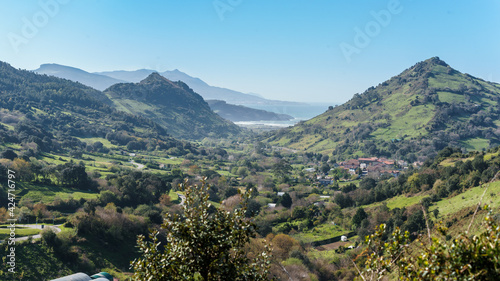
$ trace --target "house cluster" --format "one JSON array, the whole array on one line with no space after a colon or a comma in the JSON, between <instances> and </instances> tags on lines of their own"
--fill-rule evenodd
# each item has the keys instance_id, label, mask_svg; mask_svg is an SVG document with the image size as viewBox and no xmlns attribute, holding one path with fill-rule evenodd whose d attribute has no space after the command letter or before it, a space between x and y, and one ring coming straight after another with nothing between
<instances>
[{"instance_id":1,"label":"house cluster","mask_svg":"<svg viewBox=\"0 0 500 281\"><path fill-rule=\"evenodd\" d=\"M407 168L408 163L402 160L397 161L390 159L384 158L371 157L365 158L352 159L339 163L339 168L341 168L349 171L349 173L353 175L361 171L361 176L365 176L369 174L375 175L379 176L383 174L389 174L395 177L399 175L401 168Z\"/></svg>"},{"instance_id":2,"label":"house cluster","mask_svg":"<svg viewBox=\"0 0 500 281\"><path fill-rule=\"evenodd\" d=\"M384 158L371 157L367 158L352 159L342 162L333 164L332 169L339 168L346 170L352 175L358 174L362 177L369 176L376 178L380 177L382 175L390 175L394 177L398 177L401 171L408 168L408 162L401 160L395 160ZM317 175L318 183L324 186L329 185L333 183L333 177L326 175ZM304 169L307 172L316 172L316 169L312 168ZM412 166L421 166L422 162L414 162Z\"/></svg>"}]
</instances>

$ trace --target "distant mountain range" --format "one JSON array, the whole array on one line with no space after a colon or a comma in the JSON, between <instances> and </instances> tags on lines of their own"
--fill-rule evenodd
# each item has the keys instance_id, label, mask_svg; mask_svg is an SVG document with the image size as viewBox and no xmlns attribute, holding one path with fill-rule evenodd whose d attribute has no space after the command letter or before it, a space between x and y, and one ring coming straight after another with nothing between
<instances>
[{"instance_id":1,"label":"distant mountain range","mask_svg":"<svg viewBox=\"0 0 500 281\"><path fill-rule=\"evenodd\" d=\"M102 91L114 84L128 82L128 80L123 80L117 79L103 75L96 74L87 72L83 70L76 68L68 66L64 66L56 64L42 64L38 69L34 70L35 73L48 75L66 79L76 82L78 82L98 90Z\"/></svg>"},{"instance_id":2,"label":"distant mountain range","mask_svg":"<svg viewBox=\"0 0 500 281\"><path fill-rule=\"evenodd\" d=\"M105 138L112 142L123 145L133 142L131 147L145 147L148 143L153 145L155 138L159 144L163 143L164 147L179 146L172 137L193 140L198 140L212 135L222 137L239 134L243 129L213 112L203 98L181 81L173 82L156 73L152 73L139 83L116 83L103 92L73 81L16 69L5 63L0 63L0 122L0 137L2 131L14 127L21 133L17 139L27 138L41 146L53 147L57 140L78 146L76 138ZM80 71L73 69L73 73L81 75ZM45 71L51 68L47 65ZM149 138L152 142L145 142Z\"/></svg>"},{"instance_id":3,"label":"distant mountain range","mask_svg":"<svg viewBox=\"0 0 500 281\"><path fill-rule=\"evenodd\" d=\"M42 64L39 69L33 71L39 74L46 74L78 82L102 91L114 84L128 82L136 83L141 81L151 74L157 71L147 69L143 69L132 71L125 71L121 70L104 72L90 73L77 68L55 64ZM172 81L182 81L199 94L206 100L208 99L223 100L230 104L243 105L297 105L302 103L272 100L269 100L261 97L256 94L248 94L224 88L209 85L200 79L191 76L176 69L172 71L166 71L159 74Z\"/></svg>"},{"instance_id":4,"label":"distant mountain range","mask_svg":"<svg viewBox=\"0 0 500 281\"><path fill-rule=\"evenodd\" d=\"M489 82L455 70L437 57L419 63L375 87L371 87L361 94L356 94L351 100L340 106L332 107L324 113L307 121L299 122L296 126L278 131L267 135L267 141L275 145L285 146L295 149L327 153L341 159L356 156L385 156L410 160L416 160L416 156L432 156L439 150L447 146L459 147L470 150L480 150L500 144L500 84Z\"/></svg>"}]
</instances>

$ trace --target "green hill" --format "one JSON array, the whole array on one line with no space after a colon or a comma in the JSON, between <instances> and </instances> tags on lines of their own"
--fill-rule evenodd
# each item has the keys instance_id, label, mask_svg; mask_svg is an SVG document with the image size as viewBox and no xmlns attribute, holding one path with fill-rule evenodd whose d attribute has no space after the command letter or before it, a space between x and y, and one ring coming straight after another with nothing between
<instances>
[{"instance_id":1,"label":"green hill","mask_svg":"<svg viewBox=\"0 0 500 281\"><path fill-rule=\"evenodd\" d=\"M116 84L107 89L104 93L114 102L114 106L119 110L136 115L144 116L154 121L167 128L168 132L174 136L189 139L200 139L206 137L211 133L223 137L240 133L240 128L230 122L225 120L212 111L209 106L200 95L197 94L185 84L181 81L173 82L163 77L157 73L153 73L139 83L126 83Z\"/></svg>"},{"instance_id":2,"label":"green hill","mask_svg":"<svg viewBox=\"0 0 500 281\"><path fill-rule=\"evenodd\" d=\"M5 63L0 62L0 143L22 144L29 153L25 156L30 157L41 151L47 152L65 150L81 151L87 145L78 139L96 138L117 145L138 144L141 149L160 147L166 149L176 146L183 147L182 143L169 136L164 128L149 119L125 113L114 109L107 104L113 104L103 93L89 87L68 80L16 69Z\"/></svg>"},{"instance_id":3,"label":"green hill","mask_svg":"<svg viewBox=\"0 0 500 281\"><path fill-rule=\"evenodd\" d=\"M439 58L435 57L419 63L375 87L371 87L361 94L355 94L353 98L344 104L333 108L314 118L266 136L269 143L294 149L325 153L331 153L339 159L356 156L384 156L402 158L413 161L419 156L429 156L448 145L473 150L479 150L500 144L500 123L499 119L500 107L500 84L489 82L455 70Z\"/></svg>"}]
</instances>

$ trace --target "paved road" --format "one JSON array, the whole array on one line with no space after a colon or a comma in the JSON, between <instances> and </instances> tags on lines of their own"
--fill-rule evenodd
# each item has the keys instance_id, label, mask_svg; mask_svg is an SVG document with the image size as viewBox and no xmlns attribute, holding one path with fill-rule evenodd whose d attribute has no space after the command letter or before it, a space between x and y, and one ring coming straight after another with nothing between
<instances>
[{"instance_id":1,"label":"paved road","mask_svg":"<svg viewBox=\"0 0 500 281\"><path fill-rule=\"evenodd\" d=\"M136 168L140 170L145 168L145 165L135 162L132 160L131 159L130 163L137 166L138 167Z\"/></svg>"},{"instance_id":2,"label":"paved road","mask_svg":"<svg viewBox=\"0 0 500 281\"><path fill-rule=\"evenodd\" d=\"M181 200L180 205L183 206L185 202L186 197L185 196L185 195L178 193L177 194Z\"/></svg>"},{"instance_id":3,"label":"paved road","mask_svg":"<svg viewBox=\"0 0 500 281\"><path fill-rule=\"evenodd\" d=\"M39 225L33 224L16 224L16 227L20 227L36 229L42 229L42 227L43 224L37 224ZM62 224L58 225L44 225L44 227L43 229L47 229L50 228L56 233L62 232L60 231L62 230L58 227L62 226ZM20 241L27 240L30 236L21 236L23 237L18 237L14 240L16 241ZM33 235L31 236L33 239L37 239L41 238L41 234L36 234L38 235ZM1 244L4 241L0 241Z\"/></svg>"}]
</instances>

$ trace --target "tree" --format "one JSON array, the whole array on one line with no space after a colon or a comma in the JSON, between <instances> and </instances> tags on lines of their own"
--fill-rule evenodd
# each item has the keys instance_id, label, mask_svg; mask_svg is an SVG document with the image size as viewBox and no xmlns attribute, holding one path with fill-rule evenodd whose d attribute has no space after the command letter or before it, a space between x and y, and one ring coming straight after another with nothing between
<instances>
[{"instance_id":1,"label":"tree","mask_svg":"<svg viewBox=\"0 0 500 281\"><path fill-rule=\"evenodd\" d=\"M436 219L438 218L439 214L439 209L437 208L433 210L433 214Z\"/></svg>"},{"instance_id":2,"label":"tree","mask_svg":"<svg viewBox=\"0 0 500 281\"><path fill-rule=\"evenodd\" d=\"M363 189L369 190L375 188L375 187L377 184L376 180L372 178L368 177L364 177L361 181L359 187Z\"/></svg>"},{"instance_id":3,"label":"tree","mask_svg":"<svg viewBox=\"0 0 500 281\"><path fill-rule=\"evenodd\" d=\"M422 210L418 210L410 215L408 219L404 225L405 230L409 231L410 234L415 233L416 233L426 227L426 222L424 216L424 214Z\"/></svg>"},{"instance_id":4,"label":"tree","mask_svg":"<svg viewBox=\"0 0 500 281\"><path fill-rule=\"evenodd\" d=\"M258 154L264 154L265 150L265 144L259 141L255 145L255 152Z\"/></svg>"},{"instance_id":5,"label":"tree","mask_svg":"<svg viewBox=\"0 0 500 281\"><path fill-rule=\"evenodd\" d=\"M19 156L13 151L14 150L8 149L1 153L0 158L4 158L8 159L13 160Z\"/></svg>"},{"instance_id":6,"label":"tree","mask_svg":"<svg viewBox=\"0 0 500 281\"><path fill-rule=\"evenodd\" d=\"M272 170L273 173L275 177L284 182L286 182L288 178L288 176L292 169L292 167L286 159L280 159L277 163L273 165Z\"/></svg>"},{"instance_id":7,"label":"tree","mask_svg":"<svg viewBox=\"0 0 500 281\"><path fill-rule=\"evenodd\" d=\"M280 202L284 207L289 208L290 208L292 204L292 200L291 196L287 193L285 192L281 198L280 197Z\"/></svg>"},{"instance_id":8,"label":"tree","mask_svg":"<svg viewBox=\"0 0 500 281\"><path fill-rule=\"evenodd\" d=\"M305 208L301 206L295 206L292 212L292 217L293 219L297 219L304 218L305 216Z\"/></svg>"},{"instance_id":9,"label":"tree","mask_svg":"<svg viewBox=\"0 0 500 281\"><path fill-rule=\"evenodd\" d=\"M320 169L322 173L327 174L328 174L328 173L330 170L330 166L326 163L324 163L321 167Z\"/></svg>"},{"instance_id":10,"label":"tree","mask_svg":"<svg viewBox=\"0 0 500 281\"><path fill-rule=\"evenodd\" d=\"M357 227L361 225L361 223L364 219L368 218L368 216L366 212L365 212L363 208L358 208L355 214L352 219L352 223Z\"/></svg>"},{"instance_id":11,"label":"tree","mask_svg":"<svg viewBox=\"0 0 500 281\"><path fill-rule=\"evenodd\" d=\"M334 202L342 208L344 208L352 206L355 203L349 195L345 195L341 193L337 193L339 194L335 195Z\"/></svg>"},{"instance_id":12,"label":"tree","mask_svg":"<svg viewBox=\"0 0 500 281\"><path fill-rule=\"evenodd\" d=\"M255 216L259 213L261 209L261 205L255 200L254 199L250 199L248 202L246 213L245 212L246 217L250 217Z\"/></svg>"},{"instance_id":13,"label":"tree","mask_svg":"<svg viewBox=\"0 0 500 281\"><path fill-rule=\"evenodd\" d=\"M209 212L211 205L208 201L208 184L203 180L201 185L185 185L186 200L183 207L184 211L181 215L174 215L168 214L161 227L167 230L167 243L162 246L158 237L159 231L154 231L149 234L150 241L146 241L143 235L138 236L138 246L142 255L131 263L135 272L134 278L141 280L266 280L270 264L270 257L267 249L252 260L247 257L244 247L255 233L255 226L245 216L247 196L243 195L243 207L230 212L216 208Z\"/></svg>"},{"instance_id":14,"label":"tree","mask_svg":"<svg viewBox=\"0 0 500 281\"><path fill-rule=\"evenodd\" d=\"M86 172L85 167L83 163L77 164L70 162L63 165L58 165L58 169L60 169L60 180L62 184L80 189L95 189L96 187L92 180L88 176Z\"/></svg>"},{"instance_id":15,"label":"tree","mask_svg":"<svg viewBox=\"0 0 500 281\"><path fill-rule=\"evenodd\" d=\"M228 187L225 192L224 194L225 198L229 198L230 197L238 194L238 189L237 189L233 187Z\"/></svg>"}]
</instances>

